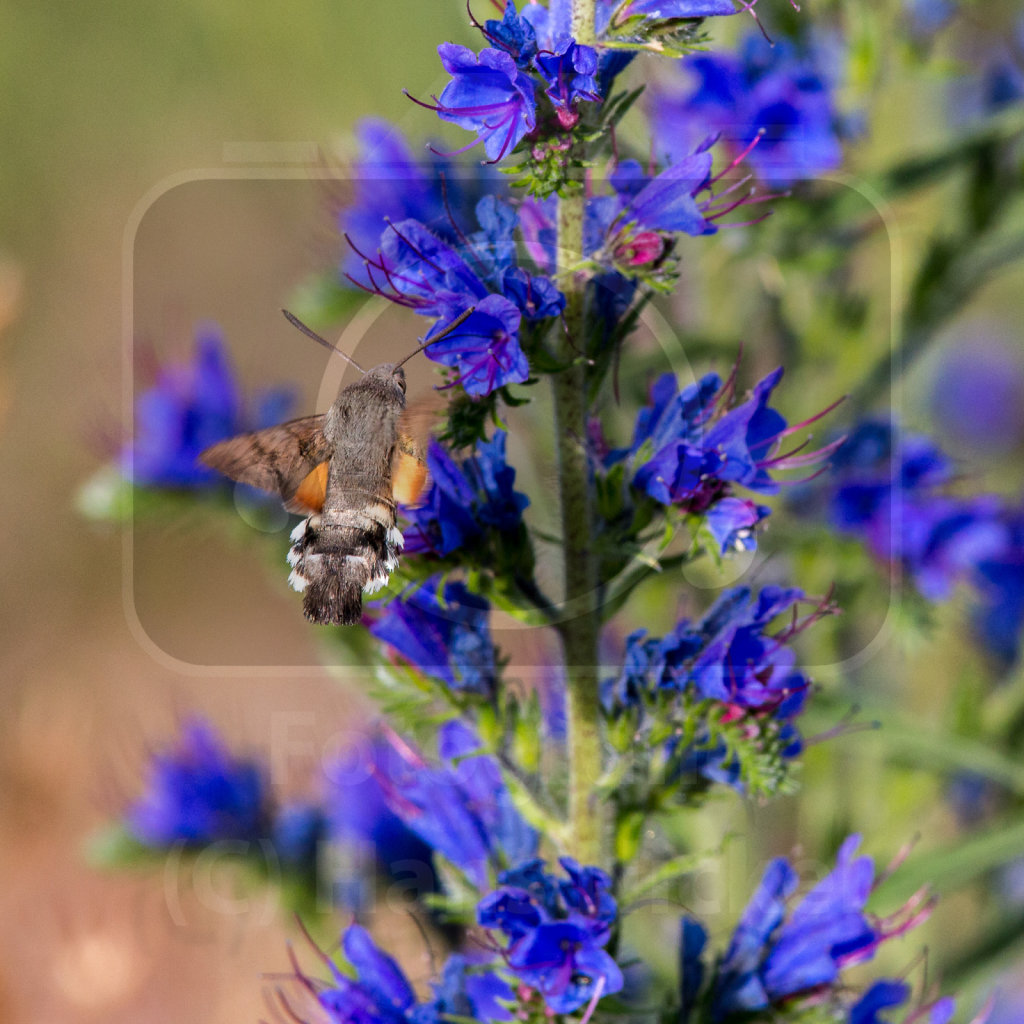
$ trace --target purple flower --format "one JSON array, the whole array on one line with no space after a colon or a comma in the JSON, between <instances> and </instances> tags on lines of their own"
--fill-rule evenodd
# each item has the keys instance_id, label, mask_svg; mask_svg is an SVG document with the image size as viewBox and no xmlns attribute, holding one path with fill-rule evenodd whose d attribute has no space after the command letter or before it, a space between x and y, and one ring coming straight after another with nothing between
<instances>
[{"instance_id":1,"label":"purple flower","mask_svg":"<svg viewBox=\"0 0 1024 1024\"><path fill-rule=\"evenodd\" d=\"M410 526L405 530L406 553L429 553L446 556L474 542L490 528L507 534L517 531L522 523L522 514L530 499L514 489L515 469L506 463L506 434L499 430L490 441L478 441L474 453L457 464L439 443L431 441L426 460L432 484L421 498L421 504L405 511Z\"/></svg>"},{"instance_id":2,"label":"purple flower","mask_svg":"<svg viewBox=\"0 0 1024 1024\"><path fill-rule=\"evenodd\" d=\"M389 807L408 827L482 889L487 883L488 869L534 855L539 838L515 810L496 759L480 753L481 741L463 724L453 720L441 728L439 739L440 767L432 766L407 744L392 740L392 755L381 765L379 780Z\"/></svg>"},{"instance_id":3,"label":"purple flower","mask_svg":"<svg viewBox=\"0 0 1024 1024\"><path fill-rule=\"evenodd\" d=\"M695 55L680 62L680 69L699 81L695 92L660 90L654 93L653 124L658 150L680 160L711 134L718 133L726 144L747 152L747 159L761 180L781 188L795 179L812 176L837 167L842 157L839 141L839 119L834 108L832 72L839 65L836 52L821 42L802 51L786 39L770 44L757 33L746 38L738 54Z\"/></svg>"},{"instance_id":4,"label":"purple flower","mask_svg":"<svg viewBox=\"0 0 1024 1024\"><path fill-rule=\"evenodd\" d=\"M743 913L726 954L718 966L714 992L714 1017L716 1021L741 1012L763 1010L789 999L818 992L837 983L842 968L871 958L880 943L915 926L931 912L929 902L920 908L920 893L897 914L884 921L868 917L864 908L874 882L874 866L871 858L855 856L861 837L852 835L841 845L835 869L810 890L791 912L787 903L797 888L798 876L782 857L770 863L751 902Z\"/></svg>"},{"instance_id":5,"label":"purple flower","mask_svg":"<svg viewBox=\"0 0 1024 1024\"><path fill-rule=\"evenodd\" d=\"M194 356L192 364L165 367L160 370L156 384L137 398L135 438L121 453L122 474L135 484L152 487L202 487L216 484L221 479L220 475L197 461L198 455L207 447L235 434L269 425L285 416L291 400L283 391L268 392L259 398L252 414L244 415L239 387L225 349L223 338L216 326L206 325L197 330Z\"/></svg>"},{"instance_id":6,"label":"purple flower","mask_svg":"<svg viewBox=\"0 0 1024 1024\"><path fill-rule=\"evenodd\" d=\"M533 80L518 67L509 52L486 47L478 57L470 49L451 43L443 43L437 48L444 68L453 77L433 106L440 118L476 133L490 161L498 161L514 148L521 139L536 127L536 112Z\"/></svg>"},{"instance_id":7,"label":"purple flower","mask_svg":"<svg viewBox=\"0 0 1024 1024\"><path fill-rule=\"evenodd\" d=\"M609 940L618 909L610 892L611 880L605 872L595 867L582 867L565 857L559 862L568 875L568 880L546 873L543 860L532 860L501 875L502 886L478 903L477 922L487 930L503 932L508 941L502 953L515 980L538 991L552 1013L570 1013L594 999L622 990L623 974L611 956L602 948Z\"/></svg>"},{"instance_id":8,"label":"purple flower","mask_svg":"<svg viewBox=\"0 0 1024 1024\"><path fill-rule=\"evenodd\" d=\"M485 600L471 593L461 582L447 582L439 593L439 580L435 577L386 604L383 615L370 625L370 632L417 668L440 679L452 689L481 694L491 693L495 684L495 654L489 628L489 605Z\"/></svg>"},{"instance_id":9,"label":"purple flower","mask_svg":"<svg viewBox=\"0 0 1024 1024\"><path fill-rule=\"evenodd\" d=\"M146 792L126 813L126 827L142 844L154 847L165 847L179 842L192 846L227 840L258 840L267 834L269 814L268 794L261 769L255 762L234 758L222 744L211 725L195 718L184 726L178 746L173 750L155 755L149 768Z\"/></svg>"}]
</instances>

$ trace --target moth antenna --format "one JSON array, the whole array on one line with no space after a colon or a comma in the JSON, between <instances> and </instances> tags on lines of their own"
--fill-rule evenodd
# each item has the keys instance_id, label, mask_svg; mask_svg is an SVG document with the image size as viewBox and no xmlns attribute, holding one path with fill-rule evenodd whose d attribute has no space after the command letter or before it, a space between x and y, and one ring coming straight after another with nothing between
<instances>
[{"instance_id":1,"label":"moth antenna","mask_svg":"<svg viewBox=\"0 0 1024 1024\"><path fill-rule=\"evenodd\" d=\"M352 365L361 373L367 373L353 358L316 333L286 309L281 310L287 320L303 334L322 345L335 354L340 356Z\"/></svg>"},{"instance_id":2,"label":"moth antenna","mask_svg":"<svg viewBox=\"0 0 1024 1024\"><path fill-rule=\"evenodd\" d=\"M442 340L451 334L467 320L475 311L475 305L464 311L442 331L435 337L421 345L393 366L393 369L397 369L414 356L434 344Z\"/></svg>"}]
</instances>

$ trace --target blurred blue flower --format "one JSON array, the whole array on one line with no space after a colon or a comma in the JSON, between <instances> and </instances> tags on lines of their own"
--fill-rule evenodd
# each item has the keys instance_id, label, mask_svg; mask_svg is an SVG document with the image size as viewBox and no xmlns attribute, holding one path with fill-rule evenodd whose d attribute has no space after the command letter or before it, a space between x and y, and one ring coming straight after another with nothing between
<instances>
[{"instance_id":1,"label":"blurred blue flower","mask_svg":"<svg viewBox=\"0 0 1024 1024\"><path fill-rule=\"evenodd\" d=\"M271 425L285 417L292 398L283 390L269 391L257 397L256 406L249 416L245 414L239 387L227 354L222 334L214 325L204 325L197 330L193 361L188 364L162 367L154 386L141 394L136 401L134 439L122 449L120 460L123 476L137 485L153 487L203 487L224 481L220 474L198 462L198 456L205 448L234 434Z\"/></svg>"},{"instance_id":2,"label":"blurred blue flower","mask_svg":"<svg viewBox=\"0 0 1024 1024\"><path fill-rule=\"evenodd\" d=\"M881 980L874 983L860 999L850 1008L847 1024L895 1024L894 1018L879 1016L879 1012L904 1005L911 999L911 988L906 982L893 980ZM906 1016L902 1018L903 1024L948 1024L955 1011L955 1001L948 996L923 1006L909 1007ZM979 1019L974 1024L983 1024Z\"/></svg>"},{"instance_id":3,"label":"blurred blue flower","mask_svg":"<svg viewBox=\"0 0 1024 1024\"><path fill-rule=\"evenodd\" d=\"M819 40L802 48L783 38L770 43L757 33L746 36L737 54L693 55L678 62L682 72L698 85L693 92L661 86L653 91L652 120L656 151L680 161L711 135L716 135L745 158L761 180L775 187L784 187L796 179L810 177L837 167L841 161L840 124L834 101L835 73L842 59L835 45Z\"/></svg>"},{"instance_id":4,"label":"blurred blue flower","mask_svg":"<svg viewBox=\"0 0 1024 1024\"><path fill-rule=\"evenodd\" d=\"M380 781L394 755L392 747L382 737L374 736L365 744L358 745L334 758L325 768L326 784L322 798L330 846L327 882L331 885L335 903L357 910L366 909L373 901L372 883L377 872L400 884L413 896L437 891L438 884L430 846L409 828L390 808Z\"/></svg>"},{"instance_id":5,"label":"blurred blue flower","mask_svg":"<svg viewBox=\"0 0 1024 1024\"><path fill-rule=\"evenodd\" d=\"M419 1024L420 1017L413 988L395 960L378 949L367 931L361 925L353 924L347 928L342 937L342 948L345 956L355 972L355 979L348 977L328 959L333 976L330 983L314 983L300 974L300 978L332 1021L342 1024Z\"/></svg>"},{"instance_id":6,"label":"blurred blue flower","mask_svg":"<svg viewBox=\"0 0 1024 1024\"><path fill-rule=\"evenodd\" d=\"M996 338L983 334L957 338L957 343L940 357L931 383L929 410L943 436L953 443L969 447L973 454L990 457L1004 455L1024 441L1024 408L1019 398L1024 391L1024 361L1012 347Z\"/></svg>"},{"instance_id":7,"label":"blurred blue flower","mask_svg":"<svg viewBox=\"0 0 1024 1024\"><path fill-rule=\"evenodd\" d=\"M274 815L270 830L271 842L281 864L285 869L302 875L313 876L317 873L320 849L328 834L328 819L323 809L317 805L305 803L293 803L278 809Z\"/></svg>"},{"instance_id":8,"label":"blurred blue flower","mask_svg":"<svg viewBox=\"0 0 1024 1024\"><path fill-rule=\"evenodd\" d=\"M506 433L499 429L490 441L478 441L473 454L457 463L438 442L432 441L428 449L427 463L431 484L416 507L405 509L410 524L405 531L406 554L428 552L442 556L449 555L477 539L489 528L508 534L518 529L522 521L522 514L530 499L514 489L515 469L506 463Z\"/></svg>"},{"instance_id":9,"label":"blurred blue flower","mask_svg":"<svg viewBox=\"0 0 1024 1024\"><path fill-rule=\"evenodd\" d=\"M1024 513L993 495L958 497L947 492L954 475L949 458L928 438L903 434L890 420L874 419L860 422L834 454L828 479L816 489L826 502L825 515L839 531L858 538L876 558L898 565L913 581L919 592L930 601L947 600L961 582L971 583L979 599L971 615L977 637L1000 662L1009 665L1018 658L1024 621Z\"/></svg>"},{"instance_id":10,"label":"blurred blue flower","mask_svg":"<svg viewBox=\"0 0 1024 1024\"><path fill-rule=\"evenodd\" d=\"M488 931L502 931L508 940L502 955L516 981L538 991L552 1013L570 1013L597 997L621 991L624 976L612 957L602 947L608 942L618 909L610 892L612 879L600 868L580 865L566 857L559 862L569 879L546 873L542 860L531 860L501 875L502 886L482 899L477 908L477 922Z\"/></svg>"},{"instance_id":11,"label":"blurred blue flower","mask_svg":"<svg viewBox=\"0 0 1024 1024\"><path fill-rule=\"evenodd\" d=\"M380 119L368 118L360 122L357 128L359 154L352 167L353 198L337 212L338 227L351 245L342 263L343 275L361 286L370 286L360 253L374 254L387 223L415 220L449 244L457 246L464 225L470 223L476 206L485 193L500 194L505 191L505 180L486 166L458 164L432 148L427 148L421 157L416 157L396 126Z\"/></svg>"},{"instance_id":12,"label":"blurred blue flower","mask_svg":"<svg viewBox=\"0 0 1024 1024\"><path fill-rule=\"evenodd\" d=\"M489 606L486 600L472 593L461 582L446 582L440 592L436 576L409 590L386 605L382 615L371 624L369 631L417 668L440 679L453 689L480 694L492 693L495 683L495 654L489 627Z\"/></svg>"},{"instance_id":13,"label":"blurred blue flower","mask_svg":"<svg viewBox=\"0 0 1024 1024\"><path fill-rule=\"evenodd\" d=\"M480 752L481 742L466 725L454 720L441 727L438 743L441 766L433 766L408 745L392 737L391 754L380 766L379 781L390 809L425 842L463 872L479 888L485 887L489 871L534 855L539 838L516 811L496 759Z\"/></svg>"},{"instance_id":14,"label":"blurred blue flower","mask_svg":"<svg viewBox=\"0 0 1024 1024\"><path fill-rule=\"evenodd\" d=\"M127 811L125 824L134 837L147 846L166 847L178 843L194 846L225 840L258 840L266 836L269 825L269 800L263 774L257 762L234 758L223 744L210 724L198 718L185 723L177 748L154 755L147 774L147 785L142 797Z\"/></svg>"},{"instance_id":15,"label":"blurred blue flower","mask_svg":"<svg viewBox=\"0 0 1024 1024\"><path fill-rule=\"evenodd\" d=\"M717 1022L732 1019L732 1015L764 1010L805 994L819 999L824 989L837 984L843 968L872 958L880 944L922 922L932 907L917 894L899 912L884 920L867 915L865 905L874 883L874 865L870 857L855 856L861 837L852 834L838 852L836 867L808 892L792 910L788 905L798 886L798 875L783 857L769 864L755 893L741 917L725 955L716 963L712 992L712 1019ZM692 921L683 936L691 952L684 962L691 974L697 969L703 938L701 925ZM880 989L864 1001L853 1020L865 1023L877 1019L867 1015L891 1003L883 1001L894 993Z\"/></svg>"}]
</instances>

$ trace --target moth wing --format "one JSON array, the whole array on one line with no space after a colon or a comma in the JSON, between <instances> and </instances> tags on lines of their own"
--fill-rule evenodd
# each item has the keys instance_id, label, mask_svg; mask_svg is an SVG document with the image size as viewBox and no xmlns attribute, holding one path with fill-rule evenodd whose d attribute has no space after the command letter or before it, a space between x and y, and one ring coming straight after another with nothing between
<instances>
[{"instance_id":1,"label":"moth wing","mask_svg":"<svg viewBox=\"0 0 1024 1024\"><path fill-rule=\"evenodd\" d=\"M428 485L429 479L426 457L430 434L438 419L439 409L435 391L431 394L408 405L400 419L398 443L392 466L392 480L393 496L398 503L409 506L415 506Z\"/></svg>"},{"instance_id":2,"label":"moth wing","mask_svg":"<svg viewBox=\"0 0 1024 1024\"><path fill-rule=\"evenodd\" d=\"M333 450L323 433L324 415L316 415L297 419L266 429L239 435L207 448L199 456L200 461L231 479L279 495L291 511L319 511L326 488L327 465ZM315 507L306 501L315 501L318 491L322 492ZM297 503L296 498L301 492L302 497Z\"/></svg>"}]
</instances>

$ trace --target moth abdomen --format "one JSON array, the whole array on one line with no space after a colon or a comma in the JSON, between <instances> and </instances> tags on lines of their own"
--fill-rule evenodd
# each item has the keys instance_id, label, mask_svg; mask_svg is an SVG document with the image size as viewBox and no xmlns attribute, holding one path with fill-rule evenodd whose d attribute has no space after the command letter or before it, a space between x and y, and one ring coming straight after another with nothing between
<instances>
[{"instance_id":1,"label":"moth abdomen","mask_svg":"<svg viewBox=\"0 0 1024 1024\"><path fill-rule=\"evenodd\" d=\"M364 511L344 510L330 517L312 516L300 523L292 535L293 545L288 554L288 562L293 567L289 580L293 588L303 593L304 613L310 621L320 624L354 624L362 616L362 594L374 594L385 585L398 563L398 554L405 541L393 521L389 524Z\"/></svg>"}]
</instances>

